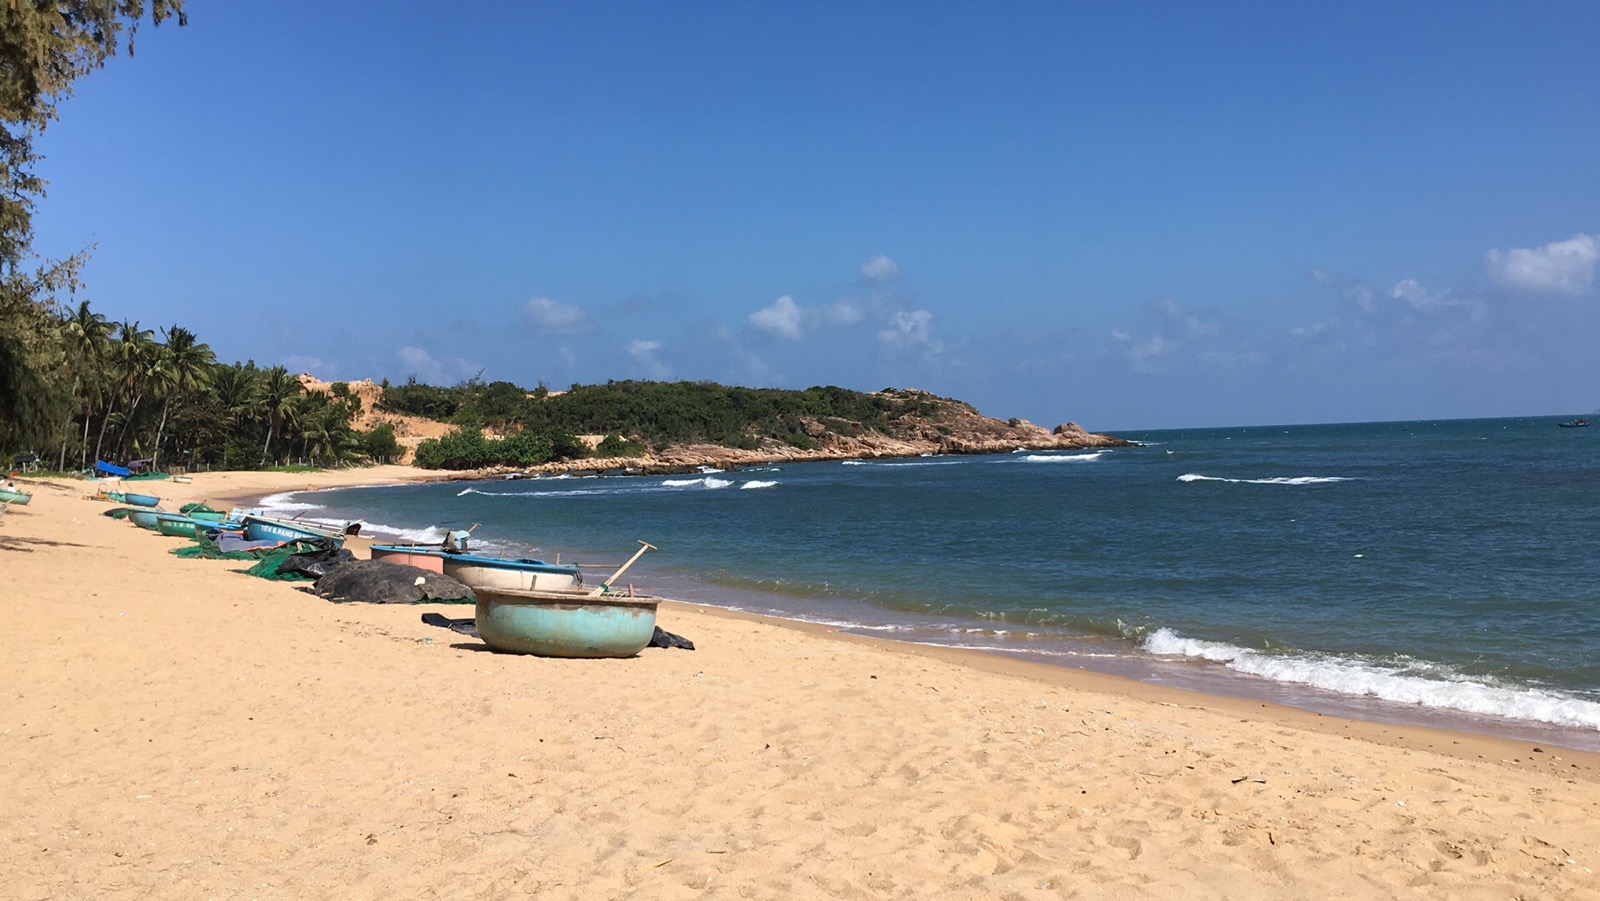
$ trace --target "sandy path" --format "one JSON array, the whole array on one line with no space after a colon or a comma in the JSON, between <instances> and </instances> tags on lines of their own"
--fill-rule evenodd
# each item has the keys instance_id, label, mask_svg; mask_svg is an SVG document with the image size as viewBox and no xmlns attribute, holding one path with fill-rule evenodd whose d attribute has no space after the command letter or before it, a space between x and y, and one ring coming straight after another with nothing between
<instances>
[{"instance_id":1,"label":"sandy path","mask_svg":"<svg viewBox=\"0 0 1600 901\"><path fill-rule=\"evenodd\" d=\"M661 624L696 641L697 651L648 649L635 660L560 661L489 654L473 641L418 622L422 611L468 616L471 608L343 606L232 572L243 564L172 558L168 540L98 515L107 506L82 499L83 484L34 482L35 502L0 519L0 571L12 616L0 652L0 898L179 897L924 898L1600 898L1600 770L1593 755L1441 732L1372 726L1248 703L1170 692L1070 671L892 646L680 605L663 606ZM231 474L155 489L170 502L373 480L370 472L312 477Z\"/></svg>"}]
</instances>

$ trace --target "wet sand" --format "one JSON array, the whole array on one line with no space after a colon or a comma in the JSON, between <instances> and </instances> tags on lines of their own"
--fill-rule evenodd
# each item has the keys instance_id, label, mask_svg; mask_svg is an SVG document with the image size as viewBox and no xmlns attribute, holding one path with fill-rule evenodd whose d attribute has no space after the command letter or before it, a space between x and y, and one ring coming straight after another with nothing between
<instances>
[{"instance_id":1,"label":"wet sand","mask_svg":"<svg viewBox=\"0 0 1600 901\"><path fill-rule=\"evenodd\" d=\"M470 607L333 605L291 585L244 577L240 562L181 560L166 552L181 544L100 515L110 505L83 498L91 483L26 480L36 499L0 518L0 571L13 619L0 638L0 873L0 897L553 897L1182 898L1387 897L1600 899L1600 759L1590 754L1454 732L1363 723L985 655L897 644L684 604L662 605L660 625L695 641L697 651L649 649L633 660L565 661L488 654L478 642L420 623L420 612L469 616ZM138 482L168 505L409 478L411 469L313 474L202 473L189 485Z\"/></svg>"}]
</instances>

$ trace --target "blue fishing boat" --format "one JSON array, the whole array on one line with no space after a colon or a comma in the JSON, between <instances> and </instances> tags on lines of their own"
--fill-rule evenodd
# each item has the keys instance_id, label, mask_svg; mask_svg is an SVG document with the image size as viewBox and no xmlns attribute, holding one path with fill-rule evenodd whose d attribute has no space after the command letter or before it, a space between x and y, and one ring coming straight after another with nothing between
<instances>
[{"instance_id":1,"label":"blue fishing boat","mask_svg":"<svg viewBox=\"0 0 1600 901\"><path fill-rule=\"evenodd\" d=\"M335 546L342 546L345 534L356 534L349 529L342 532L324 529L291 521L273 519L256 515L246 515L243 519L242 524L245 537L250 541L264 541L287 542L321 539L333 540ZM359 525L352 527L358 531Z\"/></svg>"},{"instance_id":2,"label":"blue fishing boat","mask_svg":"<svg viewBox=\"0 0 1600 901\"><path fill-rule=\"evenodd\" d=\"M0 503L18 505L26 505L31 502L32 496L30 493L12 489L0 488Z\"/></svg>"},{"instance_id":3,"label":"blue fishing boat","mask_svg":"<svg viewBox=\"0 0 1600 901\"><path fill-rule=\"evenodd\" d=\"M197 529L212 528L216 524L207 522L201 522L180 514L160 513L156 515L156 529L160 534L174 537L195 538Z\"/></svg>"},{"instance_id":4,"label":"blue fishing boat","mask_svg":"<svg viewBox=\"0 0 1600 901\"><path fill-rule=\"evenodd\" d=\"M480 637L492 649L504 652L568 658L609 658L634 656L649 644L655 629L659 598L610 593L602 587L588 591L528 591L507 589L479 588L476 592L475 622Z\"/></svg>"},{"instance_id":5,"label":"blue fishing boat","mask_svg":"<svg viewBox=\"0 0 1600 901\"><path fill-rule=\"evenodd\" d=\"M124 493L122 496L122 502L135 506L150 507L157 507L160 503L160 498L150 495L130 493Z\"/></svg>"},{"instance_id":6,"label":"blue fishing boat","mask_svg":"<svg viewBox=\"0 0 1600 901\"><path fill-rule=\"evenodd\" d=\"M131 509L126 518L138 527L154 531L157 530L157 518L164 513L158 509L143 508L141 509Z\"/></svg>"}]
</instances>

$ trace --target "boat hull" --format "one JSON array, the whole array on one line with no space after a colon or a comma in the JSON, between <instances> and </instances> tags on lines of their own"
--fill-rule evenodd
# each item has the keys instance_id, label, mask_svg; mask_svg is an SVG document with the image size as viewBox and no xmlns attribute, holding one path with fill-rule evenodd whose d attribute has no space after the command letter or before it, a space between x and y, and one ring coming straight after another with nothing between
<instances>
[{"instance_id":1,"label":"boat hull","mask_svg":"<svg viewBox=\"0 0 1600 901\"><path fill-rule=\"evenodd\" d=\"M202 523L188 517L176 514L157 514L155 528L160 534L175 537L194 538L198 528L205 528L214 525L209 523Z\"/></svg>"},{"instance_id":2,"label":"boat hull","mask_svg":"<svg viewBox=\"0 0 1600 901\"><path fill-rule=\"evenodd\" d=\"M27 493L8 489L0 489L0 502L21 506L29 504L33 496Z\"/></svg>"},{"instance_id":3,"label":"boat hull","mask_svg":"<svg viewBox=\"0 0 1600 901\"><path fill-rule=\"evenodd\" d=\"M141 528L154 531L158 528L158 517L162 515L160 511L148 509L131 509L127 517L129 521Z\"/></svg>"},{"instance_id":4,"label":"boat hull","mask_svg":"<svg viewBox=\"0 0 1600 901\"><path fill-rule=\"evenodd\" d=\"M343 536L330 532L271 519L252 517L246 517L243 523L245 536L249 541L264 541L287 542L327 539L333 541L335 547L342 546Z\"/></svg>"},{"instance_id":5,"label":"boat hull","mask_svg":"<svg viewBox=\"0 0 1600 901\"><path fill-rule=\"evenodd\" d=\"M503 652L567 658L622 658L635 656L648 645L654 633L659 598L573 592L550 592L478 589L474 620L481 639L492 649Z\"/></svg>"},{"instance_id":6,"label":"boat hull","mask_svg":"<svg viewBox=\"0 0 1600 901\"><path fill-rule=\"evenodd\" d=\"M153 507L159 505L160 499L154 496L141 494L129 493L123 494L123 502L134 506Z\"/></svg>"},{"instance_id":7,"label":"boat hull","mask_svg":"<svg viewBox=\"0 0 1600 901\"><path fill-rule=\"evenodd\" d=\"M522 591L549 591L572 590L582 587L578 567L553 565L540 562L440 553L443 573L471 588Z\"/></svg>"},{"instance_id":8,"label":"boat hull","mask_svg":"<svg viewBox=\"0 0 1600 901\"><path fill-rule=\"evenodd\" d=\"M408 565L431 572L444 574L443 560L444 554L440 551L402 546L372 545L370 549L371 559L403 565Z\"/></svg>"}]
</instances>

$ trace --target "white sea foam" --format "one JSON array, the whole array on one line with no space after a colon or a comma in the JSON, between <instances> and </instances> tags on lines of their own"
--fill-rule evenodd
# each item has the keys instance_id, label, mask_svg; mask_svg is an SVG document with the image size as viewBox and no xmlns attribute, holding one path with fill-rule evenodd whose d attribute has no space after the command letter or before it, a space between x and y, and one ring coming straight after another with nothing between
<instances>
[{"instance_id":1,"label":"white sea foam","mask_svg":"<svg viewBox=\"0 0 1600 901\"><path fill-rule=\"evenodd\" d=\"M703 474L716 474L721 473L724 471L716 466L702 465L696 469Z\"/></svg>"},{"instance_id":2,"label":"white sea foam","mask_svg":"<svg viewBox=\"0 0 1600 901\"><path fill-rule=\"evenodd\" d=\"M841 465L852 466L868 465L868 461L858 460L844 460Z\"/></svg>"},{"instance_id":3,"label":"white sea foam","mask_svg":"<svg viewBox=\"0 0 1600 901\"><path fill-rule=\"evenodd\" d=\"M275 518L301 513L312 510L322 509L324 505L289 500L296 492L283 492L260 499L259 507L264 511L264 515Z\"/></svg>"},{"instance_id":4,"label":"white sea foam","mask_svg":"<svg viewBox=\"0 0 1600 901\"><path fill-rule=\"evenodd\" d=\"M777 486L780 482L773 480L751 480L740 485L741 490L770 488Z\"/></svg>"},{"instance_id":5,"label":"white sea foam","mask_svg":"<svg viewBox=\"0 0 1600 901\"><path fill-rule=\"evenodd\" d=\"M386 525L381 523L364 523L362 530L362 537L382 536L397 544L440 545L446 537L446 530L433 526L411 529Z\"/></svg>"},{"instance_id":6,"label":"white sea foam","mask_svg":"<svg viewBox=\"0 0 1600 901\"><path fill-rule=\"evenodd\" d=\"M1279 682L1306 685L1333 692L1463 712L1600 730L1600 704L1542 689L1501 684L1470 678L1435 664L1405 666L1326 655L1302 654L1272 654L1222 643L1189 638L1163 627L1150 634L1141 646L1151 653L1202 659L1222 664L1236 671Z\"/></svg>"},{"instance_id":7,"label":"white sea foam","mask_svg":"<svg viewBox=\"0 0 1600 901\"><path fill-rule=\"evenodd\" d=\"M1094 452L1085 454L1051 455L1031 454L1021 458L1022 462L1037 463L1076 462L1088 462L1098 460L1103 456L1105 452Z\"/></svg>"},{"instance_id":8,"label":"white sea foam","mask_svg":"<svg viewBox=\"0 0 1600 901\"><path fill-rule=\"evenodd\" d=\"M1251 484L1286 485L1300 486L1305 485L1341 482L1351 480L1343 477L1321 477L1311 476L1289 477L1280 477L1261 479L1239 479L1207 476L1191 473L1179 476L1177 480L1182 482L1212 481L1230 483Z\"/></svg>"},{"instance_id":9,"label":"white sea foam","mask_svg":"<svg viewBox=\"0 0 1600 901\"><path fill-rule=\"evenodd\" d=\"M700 479L671 479L665 480L660 484L664 487L677 488L701 487L708 489L721 489L729 487L735 483L731 480L718 479L708 476Z\"/></svg>"}]
</instances>

